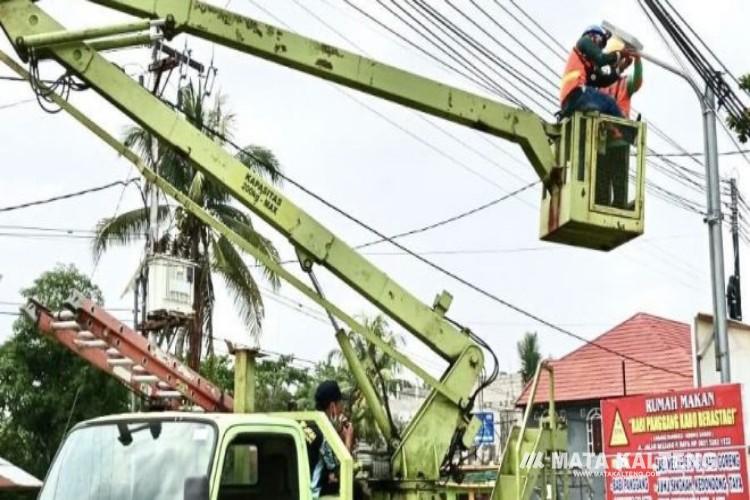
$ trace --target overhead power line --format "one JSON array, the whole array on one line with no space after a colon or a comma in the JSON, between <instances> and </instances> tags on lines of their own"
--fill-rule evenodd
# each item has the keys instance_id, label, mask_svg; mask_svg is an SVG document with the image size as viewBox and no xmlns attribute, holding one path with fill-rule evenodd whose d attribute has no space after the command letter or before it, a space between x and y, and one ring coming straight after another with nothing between
<instances>
[{"instance_id":1,"label":"overhead power line","mask_svg":"<svg viewBox=\"0 0 750 500\"><path fill-rule=\"evenodd\" d=\"M644 0L646 4L688 62L704 81L713 91L719 102L719 108L724 108L734 119L741 119L744 113L745 106L734 91L724 80L723 76L714 68L705 56L685 32L682 27L660 3L654 0ZM680 17L683 26L688 26L684 19Z\"/></svg>"},{"instance_id":2,"label":"overhead power line","mask_svg":"<svg viewBox=\"0 0 750 500\"><path fill-rule=\"evenodd\" d=\"M37 100L34 98L30 98L28 99L24 99L9 103L5 104L0 104L0 110L2 110L11 108L24 104L32 102L34 102Z\"/></svg>"},{"instance_id":3,"label":"overhead power line","mask_svg":"<svg viewBox=\"0 0 750 500\"><path fill-rule=\"evenodd\" d=\"M524 316L565 335L602 350L647 367L684 377L691 376L670 369L658 366L602 345L561 327L488 291L466 279L422 256L393 239L332 203L282 172L278 172L279 176L287 182L330 209L347 219L393 245L424 264L480 294ZM212 130L209 131L239 151L244 151L260 164L268 164L265 160L242 148L219 132Z\"/></svg>"},{"instance_id":4,"label":"overhead power line","mask_svg":"<svg viewBox=\"0 0 750 500\"><path fill-rule=\"evenodd\" d=\"M706 153L700 152L684 152L664 153L660 153L652 152L647 154L647 156L662 157L702 157ZM726 151L718 153L721 156L727 156L742 155L750 153L750 149L739 149L741 150Z\"/></svg>"},{"instance_id":5,"label":"overhead power line","mask_svg":"<svg viewBox=\"0 0 750 500\"><path fill-rule=\"evenodd\" d=\"M648 367L683 377L690 377L692 376L662 367L653 364L633 357L602 345L594 341L589 340L557 325L490 292L449 270L414 252L395 240L389 238L383 233L379 231L315 193L302 184L295 181L284 174L281 174L285 180L335 212L390 243L423 263L491 300L500 304L553 330L610 353Z\"/></svg>"},{"instance_id":6,"label":"overhead power line","mask_svg":"<svg viewBox=\"0 0 750 500\"><path fill-rule=\"evenodd\" d=\"M0 207L0 213L8 212L51 203L63 200L74 198L108 189L117 186L125 186L131 183L138 182L138 179L132 179L128 181L117 181L103 185L65 194L30 202L4 207Z\"/></svg>"},{"instance_id":7,"label":"overhead power line","mask_svg":"<svg viewBox=\"0 0 750 500\"><path fill-rule=\"evenodd\" d=\"M431 230L462 219L480 212L518 195L530 188L540 183L540 181L536 181L528 184L501 197L464 212L431 224L400 233L391 236L385 239L382 238L358 245L354 248L360 249L396 239L421 233Z\"/></svg>"},{"instance_id":8,"label":"overhead power line","mask_svg":"<svg viewBox=\"0 0 750 500\"><path fill-rule=\"evenodd\" d=\"M692 27L672 4L669 0L665 0L668 6L691 33L708 52L721 67L727 75L729 75L736 84L740 87L740 81L729 69L710 47L696 31ZM750 93L749 89L744 91Z\"/></svg>"}]
</instances>

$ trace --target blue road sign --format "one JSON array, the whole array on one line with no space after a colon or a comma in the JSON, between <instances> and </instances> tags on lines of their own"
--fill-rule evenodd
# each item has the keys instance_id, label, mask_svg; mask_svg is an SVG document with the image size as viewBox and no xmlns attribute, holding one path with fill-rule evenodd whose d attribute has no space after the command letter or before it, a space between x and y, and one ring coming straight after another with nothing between
<instances>
[{"instance_id":1,"label":"blue road sign","mask_svg":"<svg viewBox=\"0 0 750 500\"><path fill-rule=\"evenodd\" d=\"M477 412L473 415L481 421L481 427L475 438L475 444L494 444L495 435L494 420L494 413L490 412Z\"/></svg>"}]
</instances>

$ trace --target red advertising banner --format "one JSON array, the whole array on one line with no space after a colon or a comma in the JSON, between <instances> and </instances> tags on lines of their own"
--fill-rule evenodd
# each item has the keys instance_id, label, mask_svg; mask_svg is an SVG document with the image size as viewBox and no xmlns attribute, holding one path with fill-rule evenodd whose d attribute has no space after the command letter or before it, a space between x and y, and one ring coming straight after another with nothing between
<instances>
[{"instance_id":1,"label":"red advertising banner","mask_svg":"<svg viewBox=\"0 0 750 500\"><path fill-rule=\"evenodd\" d=\"M601 402L603 445L607 463L605 486L607 500L639 500L676 499L733 500L748 499L747 458L744 435L741 388L740 384L726 384L703 388L605 400Z\"/></svg>"}]
</instances>

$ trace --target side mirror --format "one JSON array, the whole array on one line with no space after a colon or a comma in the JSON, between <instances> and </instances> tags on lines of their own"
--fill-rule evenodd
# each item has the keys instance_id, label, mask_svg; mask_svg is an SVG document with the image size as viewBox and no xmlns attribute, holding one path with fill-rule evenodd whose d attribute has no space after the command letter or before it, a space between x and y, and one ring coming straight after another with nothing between
<instances>
[{"instance_id":1,"label":"side mirror","mask_svg":"<svg viewBox=\"0 0 750 500\"><path fill-rule=\"evenodd\" d=\"M200 476L196 477L189 477L185 479L184 486L184 500L209 500L209 481L207 476Z\"/></svg>"}]
</instances>

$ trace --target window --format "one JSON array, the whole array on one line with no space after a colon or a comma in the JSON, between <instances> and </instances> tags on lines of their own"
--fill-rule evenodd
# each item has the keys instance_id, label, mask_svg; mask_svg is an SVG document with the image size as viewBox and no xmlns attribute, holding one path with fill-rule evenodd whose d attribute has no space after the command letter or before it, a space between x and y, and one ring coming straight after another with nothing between
<instances>
[{"instance_id":1,"label":"window","mask_svg":"<svg viewBox=\"0 0 750 500\"><path fill-rule=\"evenodd\" d=\"M638 165L637 152L638 128L601 120L598 125L597 132L597 150L595 179L594 192L594 201L596 205L623 210L634 211L636 207Z\"/></svg>"},{"instance_id":2,"label":"window","mask_svg":"<svg viewBox=\"0 0 750 500\"><path fill-rule=\"evenodd\" d=\"M587 440L587 446L588 452L597 454L602 453L602 433L601 414L599 408L593 408L588 413L586 418Z\"/></svg>"},{"instance_id":3,"label":"window","mask_svg":"<svg viewBox=\"0 0 750 500\"><path fill-rule=\"evenodd\" d=\"M252 444L245 444L235 441L228 447L225 457L222 473L221 483L224 485L241 486L255 486L258 482L258 447Z\"/></svg>"},{"instance_id":4,"label":"window","mask_svg":"<svg viewBox=\"0 0 750 500\"><path fill-rule=\"evenodd\" d=\"M216 438L216 431L211 423L198 421L178 421L150 419L139 419L135 418L79 427L70 434L55 460L39 498L43 500L170 500L182 498L185 485L189 480L208 479Z\"/></svg>"},{"instance_id":5,"label":"window","mask_svg":"<svg viewBox=\"0 0 750 500\"><path fill-rule=\"evenodd\" d=\"M287 500L296 500L299 496L298 463L295 442L291 435L279 434L244 433L238 435L231 441L226 450L222 467L221 482L218 500L260 500L264 499Z\"/></svg>"}]
</instances>

